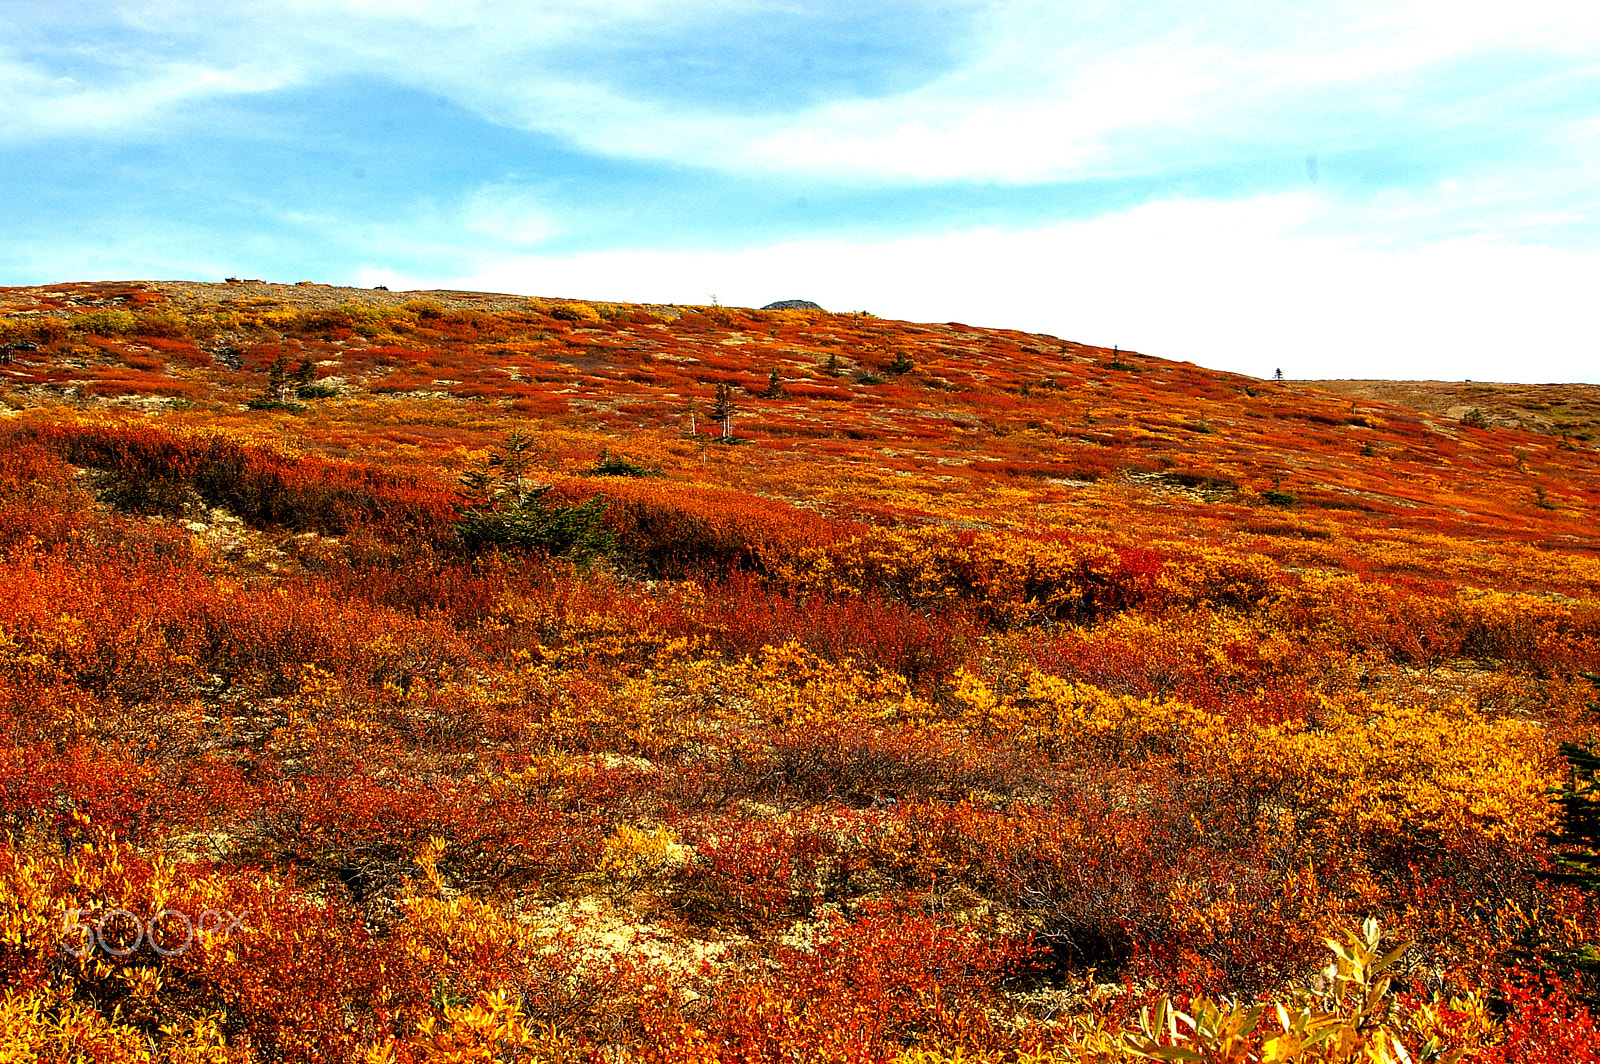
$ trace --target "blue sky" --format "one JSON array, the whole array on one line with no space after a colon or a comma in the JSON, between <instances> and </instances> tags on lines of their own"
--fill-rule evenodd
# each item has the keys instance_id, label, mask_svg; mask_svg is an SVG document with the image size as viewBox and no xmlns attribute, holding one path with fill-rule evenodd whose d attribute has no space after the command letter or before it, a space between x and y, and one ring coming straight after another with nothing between
<instances>
[{"instance_id":1,"label":"blue sky","mask_svg":"<svg viewBox=\"0 0 1600 1064\"><path fill-rule=\"evenodd\" d=\"M6 0L0 13L0 282L241 276L398 287L460 287L592 298L753 305L788 297L888 316L1023 328L1256 374L1600 381L1600 11L1590 2L1134 2L545 2L70 3Z\"/></svg>"}]
</instances>

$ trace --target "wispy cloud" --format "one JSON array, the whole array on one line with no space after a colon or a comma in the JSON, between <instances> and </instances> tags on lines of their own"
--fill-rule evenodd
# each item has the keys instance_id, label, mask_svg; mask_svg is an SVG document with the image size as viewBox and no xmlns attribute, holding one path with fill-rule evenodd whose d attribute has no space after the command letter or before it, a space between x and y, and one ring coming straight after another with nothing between
<instances>
[{"instance_id":1,"label":"wispy cloud","mask_svg":"<svg viewBox=\"0 0 1600 1064\"><path fill-rule=\"evenodd\" d=\"M1378 378L1395 376L1397 364L1413 375L1453 379L1600 382L1600 338L1592 328L1589 295L1600 287L1600 250L1568 251L1462 238L1392 253L1359 246L1345 239L1302 236L1320 209L1309 193L1220 203L1174 200L1029 232L979 231L877 242L801 241L728 252L616 251L560 256L518 256L486 260L465 274L445 276L367 269L362 282L399 288L450 287L645 301L757 305L781 298L809 298L838 311L864 309L889 317L1020 328L1263 376L1279 368L1300 378Z\"/></svg>"},{"instance_id":2,"label":"wispy cloud","mask_svg":"<svg viewBox=\"0 0 1600 1064\"><path fill-rule=\"evenodd\" d=\"M60 100L56 77L74 77L81 92L123 95L131 109L208 93L261 91L333 77L378 77L446 97L497 122L560 136L589 151L732 168L892 176L1050 180L1127 167L1130 134L1144 130L1156 152L1215 156L1244 139L1282 136L1309 122L1320 135L1357 135L1383 107L1397 124L1479 99L1503 56L1537 54L1548 78L1592 78L1600 25L1590 5L1533 2L1489 7L1428 2L1319 4L1309 11L1249 0L1206 7L1174 2L1063 5L1056 2L851 4L590 2L426 4L316 3L205 5L179 0L134 10L89 5L34 35L36 61L12 88L27 102ZM99 112L108 126L121 120L115 107ZM87 108L74 117L79 129L94 116Z\"/></svg>"}]
</instances>

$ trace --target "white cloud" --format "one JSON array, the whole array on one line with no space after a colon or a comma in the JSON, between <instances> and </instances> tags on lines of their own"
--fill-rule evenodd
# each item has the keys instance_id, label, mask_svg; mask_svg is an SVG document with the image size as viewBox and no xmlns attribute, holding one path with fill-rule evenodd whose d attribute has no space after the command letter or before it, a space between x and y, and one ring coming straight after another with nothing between
<instances>
[{"instance_id":1,"label":"white cloud","mask_svg":"<svg viewBox=\"0 0 1600 1064\"><path fill-rule=\"evenodd\" d=\"M157 126L175 106L204 97L226 97L270 91L294 83L301 76L293 67L275 67L252 59L234 67L217 67L180 60L138 66L130 71L95 77L53 76L37 65L0 58L0 139L107 134L119 137L141 137Z\"/></svg>"},{"instance_id":2,"label":"white cloud","mask_svg":"<svg viewBox=\"0 0 1600 1064\"><path fill-rule=\"evenodd\" d=\"M539 205L536 197L526 189L504 184L484 186L468 196L462 208L462 223L468 231L478 234L488 246L522 248L543 243L557 233L553 218Z\"/></svg>"},{"instance_id":3,"label":"white cloud","mask_svg":"<svg viewBox=\"0 0 1600 1064\"><path fill-rule=\"evenodd\" d=\"M1194 99L1212 83L1213 75L1183 57L1146 55L1139 63L1126 55L1066 73L1023 92L963 97L963 86L938 84L903 97L886 100L854 100L828 105L796 117L777 133L748 122L728 123L700 149L729 170L760 170L901 180L994 179L1016 182L1049 180L1109 166L1106 139L1117 131L1149 123L1170 123L1190 114ZM679 128L678 138L693 135Z\"/></svg>"},{"instance_id":4,"label":"white cloud","mask_svg":"<svg viewBox=\"0 0 1600 1064\"><path fill-rule=\"evenodd\" d=\"M838 100L778 116L747 116L629 96L601 82L471 76L473 68L449 90L458 98L503 121L558 133L589 149L613 155L673 159L745 173L789 173L877 180L978 179L1029 182L1115 173L1151 163L1137 152L1174 153L1270 130L1273 136L1305 135L1299 111L1316 107L1359 128L1372 113L1402 114L1474 86L1433 80L1434 68L1499 51L1528 48L1579 57L1600 44L1600 23L1590 5L1537 2L1515 6L1345 0L1290 12L1277 2L1239 0L1200 11L1181 1L1064 6L1055 0L1017 0L989 6L976 25L965 62L923 85L887 96Z\"/></svg>"},{"instance_id":5,"label":"white cloud","mask_svg":"<svg viewBox=\"0 0 1600 1064\"><path fill-rule=\"evenodd\" d=\"M1600 344L1588 307L1600 280L1600 253L1460 240L1405 251L1384 251L1296 235L1319 209L1312 197L1295 195L1222 203L1168 201L1091 221L1026 232L982 231L871 243L808 240L730 253L612 252L566 256L523 256L490 261L466 276L425 278L369 269L361 282L401 288L448 287L615 300L706 304L714 291L725 305L756 305L783 298L809 298L835 310L866 309L885 317L1018 328L1264 376L1280 366L1291 377L1358 377L1600 382Z\"/></svg>"},{"instance_id":6,"label":"white cloud","mask_svg":"<svg viewBox=\"0 0 1600 1064\"><path fill-rule=\"evenodd\" d=\"M1340 375L1596 379L1600 363L1583 311L1600 277L1597 252L1539 246L1543 239L1589 248L1597 215L1583 193L1600 175L1596 111L1586 96L1600 34L1592 3L1330 0L1326 3L1006 0L978 3L954 63L930 62L921 81L886 79L900 88L755 116L702 93L696 103L573 59L624 42L629 56L686 31L714 41L730 16L783 18L785 0L471 0L445 5L413 0L243 0L218 7L192 0L83 7L0 36L0 142L50 136L147 137L191 101L307 86L339 78L383 79L446 98L494 121L563 138L591 152L764 177L794 174L850 197L865 183L1018 183L1094 178L1145 189L1171 173L1201 174L1281 151L1292 174L1307 151L1323 158L1319 195L1158 204L1052 228L845 242L806 240L720 253L618 251L557 257L533 253L557 234L556 207L605 215L605 180L575 206L572 188L501 185L419 188L412 212L385 203L384 223L331 213L322 226L376 261L430 261L453 276L411 279L371 270L368 283L439 283L618 299L758 304L792 296L899 317L1021 327L1257 373ZM66 239L49 253L70 266L49 276L93 276L94 250ZM177 251L141 261L127 237L120 261L188 262ZM1231 171L1213 186L1234 193L1255 175Z\"/></svg>"}]
</instances>

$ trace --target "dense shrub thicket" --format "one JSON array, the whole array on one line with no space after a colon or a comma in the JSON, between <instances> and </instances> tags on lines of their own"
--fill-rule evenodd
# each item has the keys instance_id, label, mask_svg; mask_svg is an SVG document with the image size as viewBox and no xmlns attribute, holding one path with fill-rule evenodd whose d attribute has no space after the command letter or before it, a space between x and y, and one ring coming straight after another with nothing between
<instances>
[{"instance_id":1,"label":"dense shrub thicket","mask_svg":"<svg viewBox=\"0 0 1600 1064\"><path fill-rule=\"evenodd\" d=\"M43 401L0 432L0 1059L230 1061L1038 1061L1578 1061L1595 1059L1594 717L1600 671L1600 569L1571 546L1589 533L1561 511L1526 502L1517 534L1483 535L1477 518L1505 493L1446 478L1425 515L1316 505L1364 497L1296 482L1294 507L1273 506L1271 480L1215 464L1217 438L1258 423L1228 378L1140 363L1118 388L1179 381L1171 420L1155 405L1109 412L1085 397L1102 364L1035 337L810 314L530 303L497 314L417 299L390 307L179 309L128 299L101 314L0 320L30 375L55 358L145 358L196 395L239 401L142 417ZM749 396L741 445L650 428L685 352ZM1319 401L1309 433L1351 432L1516 478L1517 465L1464 441ZM240 410L270 364L352 364L327 408ZM1594 485L1551 457L1541 499L1585 499ZM764 337L816 353L815 376L777 375ZM609 375L611 404L575 416L576 375ZM1206 422L1182 466L1150 442ZM1373 456L1319 442L1297 453L1359 469ZM440 397L438 379L467 381L483 398ZM1286 435L1250 443L1264 463ZM1072 441L1051 445L1074 402Z\"/></svg>"}]
</instances>

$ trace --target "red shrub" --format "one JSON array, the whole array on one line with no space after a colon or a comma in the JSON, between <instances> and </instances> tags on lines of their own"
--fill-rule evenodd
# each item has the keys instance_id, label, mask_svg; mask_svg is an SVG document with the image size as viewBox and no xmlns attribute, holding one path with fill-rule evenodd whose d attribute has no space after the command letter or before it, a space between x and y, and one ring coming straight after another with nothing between
<instances>
[{"instance_id":1,"label":"red shrub","mask_svg":"<svg viewBox=\"0 0 1600 1064\"><path fill-rule=\"evenodd\" d=\"M1561 981L1551 976L1538 979L1525 976L1503 984L1502 993L1511 1011L1504 1023L1503 1043L1483 1051L1476 1059L1491 1064L1595 1064L1600 1061L1600 1021L1585 1007L1570 1000Z\"/></svg>"},{"instance_id":2,"label":"red shrub","mask_svg":"<svg viewBox=\"0 0 1600 1064\"><path fill-rule=\"evenodd\" d=\"M416 477L312 457L291 458L260 447L242 445L221 437L181 436L145 426L27 425L11 433L18 441L43 443L73 463L97 469L118 478L113 498L132 510L170 509L176 491L192 490L210 505L223 506L253 524L280 525L296 530L339 534L359 525L440 538L448 536L453 518L452 495L441 487L422 483Z\"/></svg>"},{"instance_id":3,"label":"red shrub","mask_svg":"<svg viewBox=\"0 0 1600 1064\"><path fill-rule=\"evenodd\" d=\"M764 589L756 579L737 574L708 586L704 620L719 645L740 654L754 653L763 647L796 641L816 654L837 661L853 659L900 673L915 684L935 685L948 680L977 649L984 625L971 612L960 610L922 611L871 594L851 597L796 596Z\"/></svg>"}]
</instances>

